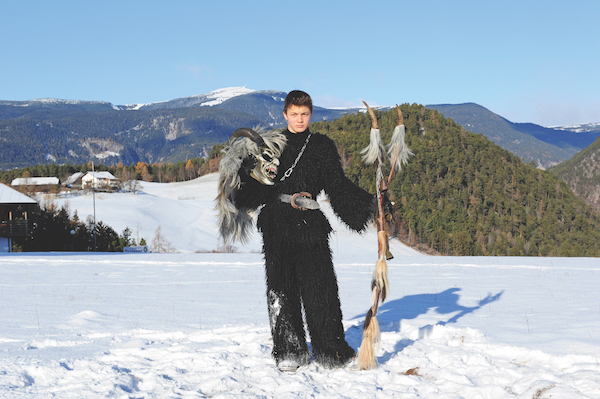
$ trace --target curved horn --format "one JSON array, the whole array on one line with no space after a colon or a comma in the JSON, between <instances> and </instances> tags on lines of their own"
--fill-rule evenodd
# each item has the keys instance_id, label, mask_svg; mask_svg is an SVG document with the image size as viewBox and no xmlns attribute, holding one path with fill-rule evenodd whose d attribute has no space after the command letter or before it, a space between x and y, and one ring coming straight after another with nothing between
<instances>
[{"instance_id":1,"label":"curved horn","mask_svg":"<svg viewBox=\"0 0 600 399\"><path fill-rule=\"evenodd\" d=\"M372 124L372 128L375 129L379 129L377 119L373 111L368 105L365 101L362 101L365 105L370 116Z\"/></svg>"},{"instance_id":2,"label":"curved horn","mask_svg":"<svg viewBox=\"0 0 600 399\"><path fill-rule=\"evenodd\" d=\"M240 137L246 137L250 139L256 143L259 147L263 147L265 144L264 140L260 134L253 130L249 128L243 127L244 128L239 128L235 130L232 134L229 139L229 143L231 144Z\"/></svg>"},{"instance_id":3,"label":"curved horn","mask_svg":"<svg viewBox=\"0 0 600 399\"><path fill-rule=\"evenodd\" d=\"M399 106L397 105L396 104L398 115L398 121L397 125L399 126L404 124L403 121L403 115L401 110Z\"/></svg>"}]
</instances>

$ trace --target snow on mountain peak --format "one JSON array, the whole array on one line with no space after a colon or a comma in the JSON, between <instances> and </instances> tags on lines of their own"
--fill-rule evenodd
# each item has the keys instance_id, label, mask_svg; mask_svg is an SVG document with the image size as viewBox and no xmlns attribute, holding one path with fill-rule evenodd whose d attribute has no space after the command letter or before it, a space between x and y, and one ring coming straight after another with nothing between
<instances>
[{"instance_id":1,"label":"snow on mountain peak","mask_svg":"<svg viewBox=\"0 0 600 399\"><path fill-rule=\"evenodd\" d=\"M82 101L78 100L69 100L50 98L43 98L39 99L34 99L29 101L33 103L54 104L64 104L77 105L82 103Z\"/></svg>"},{"instance_id":2,"label":"snow on mountain peak","mask_svg":"<svg viewBox=\"0 0 600 399\"><path fill-rule=\"evenodd\" d=\"M549 126L549 128L557 130L561 130L568 131L576 133L582 133L600 129L600 122L595 123L578 124L572 125L567 125Z\"/></svg>"},{"instance_id":3,"label":"snow on mountain peak","mask_svg":"<svg viewBox=\"0 0 600 399\"><path fill-rule=\"evenodd\" d=\"M250 93L256 91L245 87L229 87L215 90L210 92L205 95L209 101L203 103L202 106L212 106L220 104L227 100L241 95Z\"/></svg>"},{"instance_id":4,"label":"snow on mountain peak","mask_svg":"<svg viewBox=\"0 0 600 399\"><path fill-rule=\"evenodd\" d=\"M152 103L138 104L129 104L124 106L120 106L119 109L126 110L137 110L145 108L155 108L160 107L161 104L168 108L173 107L208 106L213 106L218 105L229 99L257 91L244 87L231 87L214 90L208 93L189 96L166 101Z\"/></svg>"}]
</instances>

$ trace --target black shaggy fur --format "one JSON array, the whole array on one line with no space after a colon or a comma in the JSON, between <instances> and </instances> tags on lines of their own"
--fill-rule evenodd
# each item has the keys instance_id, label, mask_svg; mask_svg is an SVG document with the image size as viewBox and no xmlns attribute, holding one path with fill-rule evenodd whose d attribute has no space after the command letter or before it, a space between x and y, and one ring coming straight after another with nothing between
<instances>
[{"instance_id":1,"label":"black shaggy fur","mask_svg":"<svg viewBox=\"0 0 600 399\"><path fill-rule=\"evenodd\" d=\"M287 144L280 159L281 164L274 186L265 186L246 176L242 176L243 184L235 199L235 205L241 209L255 209L264 204L256 223L263 236L263 249L266 265L267 296L273 341L273 356L277 362L288 359L295 359L301 364L309 363L310 355L305 336L302 314L303 309L316 361L326 367L340 367L355 356L355 352L345 341L337 282L329 244L329 236L332 230L328 220L320 210L298 210L278 199L279 194L292 194L304 191L311 193L314 199L323 191L327 194L334 211L351 229L362 232L372 219L375 210L374 197L351 182L344 174L334 141L318 133L312 135L304 153L290 176L281 183L282 175L294 162L306 140L309 132L293 134L286 130Z\"/></svg>"}]
</instances>

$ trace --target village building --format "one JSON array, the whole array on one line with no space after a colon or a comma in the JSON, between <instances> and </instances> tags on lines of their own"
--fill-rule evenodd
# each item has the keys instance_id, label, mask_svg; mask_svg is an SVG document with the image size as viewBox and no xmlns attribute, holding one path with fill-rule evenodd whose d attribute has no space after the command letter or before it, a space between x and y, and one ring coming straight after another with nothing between
<instances>
[{"instance_id":1,"label":"village building","mask_svg":"<svg viewBox=\"0 0 600 399\"><path fill-rule=\"evenodd\" d=\"M24 178L16 178L11 182L11 186L16 188L21 191L44 192L53 192L58 191L60 186L60 180L56 177L28 177Z\"/></svg>"},{"instance_id":2,"label":"village building","mask_svg":"<svg viewBox=\"0 0 600 399\"><path fill-rule=\"evenodd\" d=\"M119 184L120 180L112 175L110 172L104 171L99 172L87 172L82 178L82 188L92 188L100 190L109 190L118 189Z\"/></svg>"},{"instance_id":3,"label":"village building","mask_svg":"<svg viewBox=\"0 0 600 399\"><path fill-rule=\"evenodd\" d=\"M81 189L83 182L82 180L83 176L87 173L81 172L76 172L67 178L62 184L63 187L65 187L73 189Z\"/></svg>"},{"instance_id":4,"label":"village building","mask_svg":"<svg viewBox=\"0 0 600 399\"><path fill-rule=\"evenodd\" d=\"M0 252L12 252L12 240L14 237L25 236L29 235L30 229L28 215L38 207L37 201L19 192L14 189L3 184L0 184Z\"/></svg>"}]
</instances>

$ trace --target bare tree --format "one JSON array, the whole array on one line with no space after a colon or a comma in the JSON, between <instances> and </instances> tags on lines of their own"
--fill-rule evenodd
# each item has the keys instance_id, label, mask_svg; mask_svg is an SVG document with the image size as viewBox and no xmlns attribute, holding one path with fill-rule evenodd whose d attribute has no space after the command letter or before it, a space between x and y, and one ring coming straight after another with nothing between
<instances>
[{"instance_id":1,"label":"bare tree","mask_svg":"<svg viewBox=\"0 0 600 399\"><path fill-rule=\"evenodd\" d=\"M159 225L155 231L155 235L152 241L151 250L152 252L163 253L172 253L176 252L176 248L163 236L162 231L162 227Z\"/></svg>"}]
</instances>

